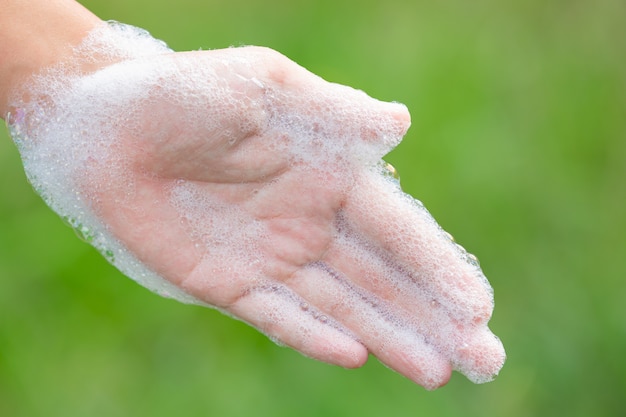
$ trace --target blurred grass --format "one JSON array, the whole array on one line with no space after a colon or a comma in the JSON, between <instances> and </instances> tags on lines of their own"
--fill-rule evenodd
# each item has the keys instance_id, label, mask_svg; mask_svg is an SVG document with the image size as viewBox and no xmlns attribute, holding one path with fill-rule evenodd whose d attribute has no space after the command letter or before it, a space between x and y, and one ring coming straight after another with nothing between
<instances>
[{"instance_id":1,"label":"blurred grass","mask_svg":"<svg viewBox=\"0 0 626 417\"><path fill-rule=\"evenodd\" d=\"M413 125L404 142L386 158L399 169L404 189L424 201L439 222L479 258L496 292L496 310L490 326L503 340L510 358L495 382L477 387L456 374L447 387L428 393L372 360L363 369L348 371L317 363L273 344L248 327L209 310L160 299L117 273L36 198L24 178L16 151L6 136L0 139L0 416L24 417L43 416L352 416L611 416L626 415L626 236L626 5L620 0L578 1L375 1L331 0L311 1L204 1L90 0L82 2L101 17L142 26L178 50L253 44L271 46L327 79L357 87L378 98L405 102L413 114Z\"/></svg>"}]
</instances>

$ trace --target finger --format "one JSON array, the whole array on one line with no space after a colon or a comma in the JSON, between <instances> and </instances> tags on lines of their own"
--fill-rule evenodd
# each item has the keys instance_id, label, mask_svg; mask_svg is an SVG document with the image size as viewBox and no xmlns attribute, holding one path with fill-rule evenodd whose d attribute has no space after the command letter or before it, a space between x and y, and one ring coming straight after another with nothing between
<instances>
[{"instance_id":1,"label":"finger","mask_svg":"<svg viewBox=\"0 0 626 417\"><path fill-rule=\"evenodd\" d=\"M320 263L303 268L288 282L289 287L327 315L332 317L355 334L371 353L386 365L428 389L434 389L444 384L449 380L451 369L449 361L444 357L421 335L399 316L394 311L385 301L376 297L353 286L342 278L325 269Z\"/></svg>"},{"instance_id":2,"label":"finger","mask_svg":"<svg viewBox=\"0 0 626 417\"><path fill-rule=\"evenodd\" d=\"M303 145L302 153L296 150L296 154L301 155L312 150L307 146L318 141L335 149L349 146L351 153L358 151L362 153L361 157L377 159L381 157L398 144L410 124L410 117L406 107L402 104L383 102L372 98L363 92L349 87L325 81L277 52L267 48L249 47L227 50L230 54L248 62L258 76L257 80L264 88L265 108L269 117L269 125L272 129L287 131L294 135L296 145ZM370 145L367 150L363 148L363 144Z\"/></svg>"},{"instance_id":3,"label":"finger","mask_svg":"<svg viewBox=\"0 0 626 417\"><path fill-rule=\"evenodd\" d=\"M321 86L308 88L304 91L275 91L268 99L268 112L271 116L269 124L275 130L288 132L293 139L291 153L300 160L318 163L340 156L350 155L350 160L365 164L372 164L386 154L399 143L411 123L406 107L400 104L382 102L369 97L365 93L335 84L326 83Z\"/></svg>"},{"instance_id":4,"label":"finger","mask_svg":"<svg viewBox=\"0 0 626 417\"><path fill-rule=\"evenodd\" d=\"M388 179L376 172L363 172L348 197L344 209L346 225L350 230L358 230L362 239L370 244L379 248L386 261L404 271L420 286L431 292L435 298L457 317L474 317L477 324L489 321L493 308L493 297L492 290L479 267L468 261L467 254L451 241L423 206L402 191Z\"/></svg>"},{"instance_id":5,"label":"finger","mask_svg":"<svg viewBox=\"0 0 626 417\"><path fill-rule=\"evenodd\" d=\"M498 373L504 364L506 356L502 343L486 326L482 326L474 331L469 339L456 349L453 361L454 368L465 375L470 380L475 383L483 383L491 381Z\"/></svg>"},{"instance_id":6,"label":"finger","mask_svg":"<svg viewBox=\"0 0 626 417\"><path fill-rule=\"evenodd\" d=\"M379 248L370 246L354 237L339 233L326 253L323 260L330 270L336 271L337 275L343 277L356 287L375 296L394 308L394 313L409 323L422 334L428 335L428 342L434 345L442 352L451 352L458 341L460 332L464 331L468 324L473 323L465 315L457 317L444 306L433 292L413 280L411 276L402 269L389 263L381 254Z\"/></svg>"},{"instance_id":7,"label":"finger","mask_svg":"<svg viewBox=\"0 0 626 417\"><path fill-rule=\"evenodd\" d=\"M460 318L455 311L449 311L441 301L426 288L417 284L403 271L387 263L376 248L369 247L351 237L339 233L324 258L324 262L339 275L348 278L351 284L365 293L370 293L381 299L389 306L393 306L393 312L417 332L443 356L449 359L454 369L459 371L475 382L489 380L496 374L503 364L505 355L501 343L488 329L486 324L477 324L474 316L468 317L466 311Z\"/></svg>"},{"instance_id":8,"label":"finger","mask_svg":"<svg viewBox=\"0 0 626 417\"><path fill-rule=\"evenodd\" d=\"M349 331L329 317L321 313L287 288L278 284L267 284L253 287L228 308L229 312L249 323L267 335L277 343L289 346L314 359L348 368L354 368L362 366L367 360L367 349L352 336Z\"/></svg>"}]
</instances>

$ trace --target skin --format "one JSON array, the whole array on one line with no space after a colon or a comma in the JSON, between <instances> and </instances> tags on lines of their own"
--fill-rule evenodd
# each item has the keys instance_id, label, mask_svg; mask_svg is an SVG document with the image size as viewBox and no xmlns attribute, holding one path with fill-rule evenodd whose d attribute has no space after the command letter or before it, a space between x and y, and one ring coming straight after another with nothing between
<instances>
[{"instance_id":1,"label":"skin","mask_svg":"<svg viewBox=\"0 0 626 417\"><path fill-rule=\"evenodd\" d=\"M272 338L318 360L349 368L363 366L370 352L389 367L431 390L448 382L453 367L485 376L495 375L505 359L501 345L486 328L493 306L490 289L423 213L370 165L351 160L348 155L373 149L382 156L393 146L388 137L401 138L411 123L405 106L376 101L355 90L326 82L276 52L265 48L250 47L225 50L168 54L143 60L147 75L135 81L150 91L151 99L132 108L133 126L115 126L112 144L118 159L103 158L81 172L79 184L94 211L110 230L143 264L197 299L252 324ZM71 50L101 21L73 1L53 1L0 1L17 18L10 29L1 25L3 51L15 65L2 64L0 92L1 114L17 110L10 104L9 93L27 103L34 93L28 88L31 75L55 63L70 62L85 74L125 64L105 61L81 62ZM224 253L181 219L181 209L173 197L182 187L213 203L193 221L205 225L206 235L212 235L211 220L228 218L241 227L229 229L229 235L245 237L228 242ZM220 90L224 100L186 103L173 99L171 91L194 93L192 67L209 68L205 82L227 86ZM350 152L320 153L313 140L298 152L288 151L304 132ZM163 85L149 80L150 68L177 68ZM13 50L10 44L18 32L29 31L33 46ZM112 120L128 116L127 104L108 103ZM347 126L336 135L317 133L319 119L326 125ZM219 117L216 123L206 125L189 116L203 111ZM47 18L46 25L38 26L22 12L27 9ZM299 120L297 129L286 128L275 120ZM245 239L249 224L262 231ZM333 96L333 110L322 107ZM438 280L429 276L437 269ZM42 42L55 46L43 49ZM134 81L120 80L118 86ZM53 51L37 55L41 49ZM311 158L297 159L303 153Z\"/></svg>"}]
</instances>

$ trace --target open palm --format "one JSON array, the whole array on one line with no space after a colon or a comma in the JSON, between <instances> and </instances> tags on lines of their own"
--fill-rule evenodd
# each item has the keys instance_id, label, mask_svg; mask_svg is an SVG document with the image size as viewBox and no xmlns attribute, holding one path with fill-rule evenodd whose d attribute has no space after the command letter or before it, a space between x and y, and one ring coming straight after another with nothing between
<instances>
[{"instance_id":1,"label":"open palm","mask_svg":"<svg viewBox=\"0 0 626 417\"><path fill-rule=\"evenodd\" d=\"M218 51L168 54L117 63L77 81L65 99L55 101L54 108L64 116L53 118L80 131L72 158L82 161L70 170L71 183L107 230L146 267L200 301L251 323L275 340L314 358L346 367L361 367L370 352L390 367L430 389L445 384L454 368L480 383L496 375L504 360L502 346L486 327L493 308L492 291L477 265L442 231L419 203L401 192L396 182L386 174L380 158L399 142L411 122L404 106L376 101L355 90L324 81L275 52L264 48L238 48ZM79 99L81 112L69 109Z\"/></svg>"}]
</instances>

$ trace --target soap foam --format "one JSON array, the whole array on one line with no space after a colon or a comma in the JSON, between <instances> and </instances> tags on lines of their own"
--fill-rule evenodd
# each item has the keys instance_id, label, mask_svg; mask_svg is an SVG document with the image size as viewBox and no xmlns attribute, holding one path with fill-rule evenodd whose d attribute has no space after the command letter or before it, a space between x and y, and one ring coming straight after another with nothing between
<instances>
[{"instance_id":1,"label":"soap foam","mask_svg":"<svg viewBox=\"0 0 626 417\"><path fill-rule=\"evenodd\" d=\"M165 58L172 51L142 30L113 22L92 32L76 50L77 61L88 62L98 56L116 64L87 75L67 65L46 70L33 81L29 103L14 98L13 111L8 120L10 131L21 153L28 178L44 201L122 272L151 290L186 303L207 305L205 301L176 286L139 261L114 234L98 215L99 194L123 182L130 197L142 191L130 175L132 160L118 149L129 144L125 138L149 136L152 141L133 144L149 155L153 147L173 145L157 120L155 127L139 123L148 108L161 115L150 86L159 85L159 99L166 97L172 116L180 119L187 132L214 132L221 142L213 149L235 150L243 132L250 137L271 133L277 140L227 154L236 159L254 151L264 163L257 168L271 178L286 167L309 170L321 181L315 190L302 190L302 198L311 197L311 211L327 190L377 189L388 198L365 202L356 197L350 214L373 224L372 213L383 213L391 200L407 215L390 212L388 229L375 236L409 260L402 263L372 243L372 238L354 229L347 219L342 220L341 201L336 204L335 242L359 265L369 266L363 276L373 278L356 286L328 266L302 261L327 281L327 299L342 294L340 308L356 310L364 303L369 307L360 311L363 331L382 334L378 354L383 358L401 342L407 357L425 372L422 383L433 388L447 380L441 357L474 382L487 382L497 373L504 359L500 342L485 326L493 308L493 292L476 261L448 237L420 202L405 195L380 159L401 140L402 132L393 116L381 117L379 107L363 105L365 93L334 84L319 94L295 94L271 88L254 76L256 63L243 53L238 61L233 51L222 64L198 65L198 61L181 61L176 64ZM303 324L312 317L356 338L360 337L288 290L285 284L267 278L264 266L273 254L263 249L274 235L267 225L246 212L223 202L269 191L280 179L260 187L242 185L241 191L216 200L203 191L202 178L189 180L175 179L185 173L166 171L172 178L166 201L158 202L172 207L189 238L217 274L233 273L232 286L240 285L235 269L238 265L250 272L244 278L253 282L246 291L274 292L276 309L264 312L266 322L286 320L282 312L300 305L302 338L310 337ZM85 173L107 171L115 174L102 183L87 181L95 189L85 190ZM396 302L423 306L420 315L403 315L394 308ZM229 119L232 109L247 108L246 121ZM233 97L232 91L240 88L258 93ZM210 286L211 277L200 277L195 287ZM375 295L381 287L392 288L386 298ZM225 81L224 73L237 73L237 81ZM307 115L289 110L308 106ZM323 298L323 288L308 288ZM173 85L166 80L174 77L183 82ZM297 222L285 226L297 232ZM223 264L224 259L233 260L233 267ZM298 248L286 241L285 250ZM273 159L263 159L268 155L281 155ZM212 175L210 165L206 166L207 175ZM120 207L128 202L121 196ZM306 236L314 243L316 236ZM403 236L393 234L402 229Z\"/></svg>"},{"instance_id":2,"label":"soap foam","mask_svg":"<svg viewBox=\"0 0 626 417\"><path fill-rule=\"evenodd\" d=\"M114 140L107 123L116 107L106 105L119 102L120 96L110 96L106 90L94 91L89 86L98 73L91 76L82 76L77 69L67 65L50 68L34 78L30 91L34 93L27 104L22 102L18 96L12 102L13 111L7 119L9 131L20 152L27 177L42 199L86 240L103 254L105 258L125 274L155 293L187 303L205 304L173 285L138 261L112 233L92 209L92 202L84 196L84 191L78 183L89 165L104 160L115 163L116 159L110 157L110 146ZM163 42L155 40L143 30L114 22L93 30L76 50L76 57L102 56L111 61L120 61L171 52ZM129 89L126 96L131 97L135 91ZM99 87L106 87L106 83L96 82ZM99 119L92 117L95 113L103 116Z\"/></svg>"}]
</instances>

